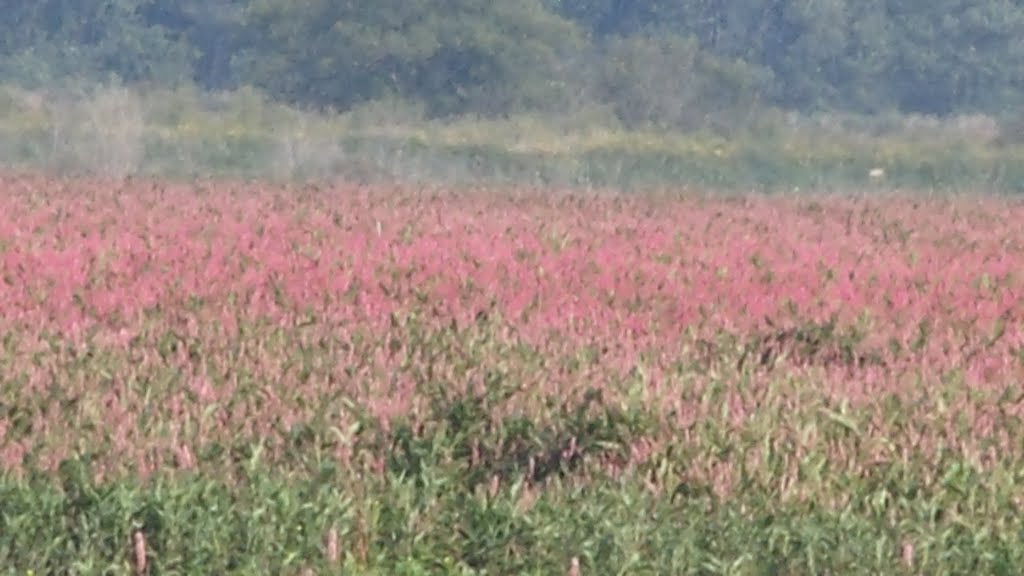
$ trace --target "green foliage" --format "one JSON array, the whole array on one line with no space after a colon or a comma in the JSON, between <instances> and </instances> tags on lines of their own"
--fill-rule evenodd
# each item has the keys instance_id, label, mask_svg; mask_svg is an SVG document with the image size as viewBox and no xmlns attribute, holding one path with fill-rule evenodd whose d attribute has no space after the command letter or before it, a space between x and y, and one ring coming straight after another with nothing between
<instances>
[{"instance_id":1,"label":"green foliage","mask_svg":"<svg viewBox=\"0 0 1024 576\"><path fill-rule=\"evenodd\" d=\"M8 2L0 29L0 74L27 87L59 86L73 81L171 85L191 81L208 91L255 85L277 100L305 107L348 110L362 103L394 97L422 104L429 116L478 115L493 117L514 113L571 113L592 105L613 107L622 121L670 127L728 129L766 105L801 111L899 112L950 115L978 112L999 114L1019 108L1024 87L1024 7L1008 0L914 0L733 1L511 0L497 3L474 0L441 0L336 2L313 0L296 5L282 0L111 0L19 2Z\"/></svg>"},{"instance_id":2,"label":"green foliage","mask_svg":"<svg viewBox=\"0 0 1024 576\"><path fill-rule=\"evenodd\" d=\"M426 102L434 114L472 113L495 114L516 110L541 108L559 93L551 77L557 72L559 57L574 47L576 32L572 25L545 11L536 0L517 0L495 4L478 0L352 3L312 2L299 11L289 2L263 0L253 3L248 12L247 26L264 40L240 54L245 79L291 101L346 108L358 103L392 95Z\"/></svg>"},{"instance_id":3,"label":"green foliage","mask_svg":"<svg viewBox=\"0 0 1024 576\"><path fill-rule=\"evenodd\" d=\"M248 43L253 32L244 28L244 9L247 2L236 0L149 0L140 6L140 12L144 21L161 30L167 30L169 34L194 48L196 55L191 68L191 77L196 84L207 89L217 90L237 86L238 82L231 65L234 55Z\"/></svg>"},{"instance_id":4,"label":"green foliage","mask_svg":"<svg viewBox=\"0 0 1024 576\"><path fill-rule=\"evenodd\" d=\"M106 80L112 77L130 83L149 82L172 84L190 79L195 49L163 27L146 22L140 11L145 3L141 0L88 0L84 1L47 0L39 2L19 1L4 3L5 16L0 25L0 71L9 82L13 80L28 86L46 86L65 83L70 80Z\"/></svg>"},{"instance_id":5,"label":"green foliage","mask_svg":"<svg viewBox=\"0 0 1024 576\"><path fill-rule=\"evenodd\" d=\"M1024 41L1017 32L1024 23L1024 8L1019 3L996 0L981 1L833 0L810 2L794 0L736 0L725 2L690 0L677 2L596 0L550 0L553 9L593 31L597 36L634 35L646 30L694 36L702 48L721 57L739 59L755 67L770 70L774 77L774 103L798 110L835 109L876 112L894 108L906 112L947 114L960 112L1009 110L1019 105L1024 57Z\"/></svg>"},{"instance_id":6,"label":"green foliage","mask_svg":"<svg viewBox=\"0 0 1024 576\"><path fill-rule=\"evenodd\" d=\"M633 189L687 185L723 189L784 190L822 188L896 188L1017 192L1024 190L1022 152L1011 122L1000 128L968 120L862 119L826 116L797 122L785 117L758 115L752 128L738 115L709 116L725 135L702 132L685 133L659 126L644 128L644 118L636 116L637 127L626 127L599 109L580 119L540 115L518 115L503 119L457 119L441 122L425 118L422 107L395 101L364 106L344 114L310 114L275 103L249 89L209 96L194 89L133 91L117 88L75 91L64 97L14 89L0 90L0 155L7 166L72 174L97 173L119 176L135 174L177 178L204 176L302 181L342 178L361 181L525 184ZM871 180L869 171L884 168L885 179ZM679 111L680 123L692 120L691 111ZM642 91L632 91L629 98L648 99Z\"/></svg>"},{"instance_id":7,"label":"green foliage","mask_svg":"<svg viewBox=\"0 0 1024 576\"><path fill-rule=\"evenodd\" d=\"M34 438L33 451L53 440L20 414L52 414L78 429L78 442L54 471L29 456L18 473L0 473L0 563L13 574L136 573L136 538L143 539L149 574L285 574L562 573L577 559L584 574L964 573L1011 574L1024 560L1019 494L1022 475L1018 452L979 453L966 414L990 414L1011 445L1021 441L1016 393L975 392L955 383L873 399L856 407L823 396L816 382L781 369L755 385L750 376L761 367L737 365L737 357L769 353L769 363L792 367L816 360L855 362L864 334L828 323L777 331L746 343L724 333L707 364L683 351L663 376L668 397L699 412L686 424L655 402L631 399L631 391L650 384L638 369L618 378L589 350L536 347L509 338L501 321L484 313L464 326L426 321L414 312L394 319L385 334L363 338L329 331L310 339L302 327L251 321L226 341L204 331L187 336L170 329L143 331L128 351L91 340L75 345L50 335L33 355L67 382L86 383L73 398L71 385L39 395L5 371L0 417L8 425L0 447ZM163 442L163 429L173 421L205 430L182 435L196 447L196 466L187 470L165 465L148 477L117 471L125 465L102 426L90 426L88 413L114 377L96 383L102 374L117 374L118 389L142 399L133 442ZM207 362L237 379L235 392L220 409L229 416L259 407L302 414L289 428L275 424L271 435L206 426L207 406L199 423L167 411L168 398L181 393L183 367ZM361 378L302 391L294 383L322 379L347 354L354 375L381 350L396 355L396 376L412 379L415 408L385 419L372 413L380 398L355 399ZM600 367L599 383L570 390L525 385L527 380L580 371L580 361ZM18 331L5 337L0 367L24 364ZM757 399L758 410L737 421L729 412L729 395ZM273 373L259 374L257 362L300 377L285 386ZM155 350L141 371L133 360L142 349ZM339 446L351 451L344 460L330 456ZM351 414L351 425L338 427L341 414ZM102 409L92 417L110 426Z\"/></svg>"},{"instance_id":8,"label":"green foliage","mask_svg":"<svg viewBox=\"0 0 1024 576\"><path fill-rule=\"evenodd\" d=\"M895 460L858 472L829 456L839 446L862 457L872 444L863 437L867 416L842 406L788 412L782 386L743 431L732 430L724 420L700 422L690 442L663 430L639 406L623 410L594 396L558 402L551 419L539 413L497 416L516 387L493 371L480 388L423 384L432 408L414 424L399 424L386 430L366 419L353 439L359 453L388 460L384 471L324 465L301 476L282 473L255 441L237 454L238 477L234 480L198 473L161 474L150 481L131 478L96 481L87 454L64 460L56 476L0 477L0 562L14 573L134 573L134 534L143 534L150 573L300 573L304 570L366 574L471 573L560 573L577 557L585 572L646 574L899 573L1009 573L1024 560L1020 517L1013 504L1019 475L1010 460L985 474L950 451L934 459ZM751 453L759 455L737 480L744 488L723 499L710 482L691 473L712 458L727 460ZM656 435L669 439L646 462L609 475L601 465L623 447ZM576 457L559 457L557 467L530 475L516 446L565 453L565 434L578 438ZM784 435L788 428L821 437L819 441L801 449ZM435 351L453 346L446 336L426 336L425 345ZM904 406L891 402L886 417L899 419ZM313 436L329 437L329 431L312 429ZM719 453L721 441L731 442L728 452ZM325 542L338 541L336 557ZM714 389L708 389L704 401L714 401Z\"/></svg>"}]
</instances>

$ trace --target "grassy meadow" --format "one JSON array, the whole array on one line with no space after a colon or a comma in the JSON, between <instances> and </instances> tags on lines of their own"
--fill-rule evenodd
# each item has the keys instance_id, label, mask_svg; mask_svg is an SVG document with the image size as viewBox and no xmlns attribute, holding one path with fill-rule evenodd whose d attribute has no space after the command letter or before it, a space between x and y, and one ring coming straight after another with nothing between
<instances>
[{"instance_id":1,"label":"grassy meadow","mask_svg":"<svg viewBox=\"0 0 1024 576\"><path fill-rule=\"evenodd\" d=\"M4 87L0 89L0 165L23 171L43 171L68 175L133 175L188 180L199 176L285 182L334 180L387 183L461 185L517 185L631 190L681 187L737 191L811 191L897 189L1015 193L1024 191L1024 137L1019 124L980 116L941 119L895 115L870 118L837 115L801 116L763 110L714 131L690 132L623 126L612 111L591 105L567 116L516 115L503 119L472 118L428 119L421 107L399 102L374 102L343 113L303 111L275 103L248 89L211 95L193 89L131 90L119 87L33 91ZM871 178L870 173L881 169L884 178Z\"/></svg>"}]
</instances>

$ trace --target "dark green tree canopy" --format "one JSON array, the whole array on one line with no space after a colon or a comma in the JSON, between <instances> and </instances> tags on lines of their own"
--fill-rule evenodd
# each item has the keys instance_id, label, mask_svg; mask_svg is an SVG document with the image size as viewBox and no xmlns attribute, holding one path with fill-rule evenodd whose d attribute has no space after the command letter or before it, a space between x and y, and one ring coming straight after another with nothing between
<instances>
[{"instance_id":1,"label":"dark green tree canopy","mask_svg":"<svg viewBox=\"0 0 1024 576\"><path fill-rule=\"evenodd\" d=\"M647 29L696 37L702 49L772 71L775 81L775 103L793 109L840 109L868 112L886 109L937 114L980 111L997 112L1020 105L1024 74L1024 1L1008 0L550 0L549 5L560 14L585 26L596 38L635 33Z\"/></svg>"},{"instance_id":2,"label":"dark green tree canopy","mask_svg":"<svg viewBox=\"0 0 1024 576\"><path fill-rule=\"evenodd\" d=\"M1004 113L1024 105L1024 3L1020 0L546 0L299 0L6 0L0 24L0 71L8 82L39 86L71 78L153 84L192 82L208 90L254 85L275 98L303 105L343 109L377 98L396 97L421 102L431 115L470 114L498 115L518 111L560 111L587 98L615 109L623 121L687 126L728 106L745 107L766 104L792 110L897 111L944 115L971 112Z\"/></svg>"},{"instance_id":3,"label":"dark green tree canopy","mask_svg":"<svg viewBox=\"0 0 1024 576\"><path fill-rule=\"evenodd\" d=\"M555 76L561 58L580 47L579 36L574 25L551 13L534 0L506 0L497 4L484 0L379 0L375 2L333 2L329 0L309 0L298 11L293 3L280 0L256 0L247 11L247 24L263 41L246 49L238 60L242 76L261 87L292 100L344 107L368 99L391 96L423 100L436 115L463 112L493 113L542 106L559 92Z\"/></svg>"},{"instance_id":4,"label":"dark green tree canopy","mask_svg":"<svg viewBox=\"0 0 1024 576\"><path fill-rule=\"evenodd\" d=\"M147 22L144 16L145 0L14 0L4 2L3 16L0 20L0 71L6 78L29 85L44 84L72 77L116 77L128 82L159 81L165 83L174 83L189 79L197 54L195 47L178 39L172 31L155 22Z\"/></svg>"}]
</instances>

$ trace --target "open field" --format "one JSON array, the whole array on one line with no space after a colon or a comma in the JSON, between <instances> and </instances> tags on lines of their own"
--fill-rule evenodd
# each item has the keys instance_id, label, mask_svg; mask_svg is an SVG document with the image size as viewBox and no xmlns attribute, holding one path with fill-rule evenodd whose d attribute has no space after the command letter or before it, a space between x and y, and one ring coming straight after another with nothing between
<instances>
[{"instance_id":1,"label":"open field","mask_svg":"<svg viewBox=\"0 0 1024 576\"><path fill-rule=\"evenodd\" d=\"M538 189L219 185L7 176L0 183L0 564L14 573L131 574L265 573L426 574L601 574L1020 573L1024 548L1024 202L1005 198L884 196L631 196Z\"/></svg>"}]
</instances>

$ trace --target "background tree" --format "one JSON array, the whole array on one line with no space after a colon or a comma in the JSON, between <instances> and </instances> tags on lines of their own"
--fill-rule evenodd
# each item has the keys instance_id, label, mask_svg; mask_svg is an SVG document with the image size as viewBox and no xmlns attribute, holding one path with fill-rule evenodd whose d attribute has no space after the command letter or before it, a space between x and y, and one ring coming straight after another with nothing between
<instances>
[{"instance_id":1,"label":"background tree","mask_svg":"<svg viewBox=\"0 0 1024 576\"><path fill-rule=\"evenodd\" d=\"M244 25L244 12L248 2L244 0L152 0L142 6L141 15L149 26L168 31L194 48L197 54L192 64L192 78L198 85L210 89L222 89L236 86L239 80L232 72L232 58L239 49L252 41Z\"/></svg>"},{"instance_id":2,"label":"background tree","mask_svg":"<svg viewBox=\"0 0 1024 576\"><path fill-rule=\"evenodd\" d=\"M169 85L190 81L207 90L255 86L274 98L298 104L343 109L374 99L396 97L421 103L432 116L566 111L591 101L614 108L623 121L682 127L737 118L762 104L798 111L900 112L945 115L979 112L1004 115L1024 105L1024 5L1020 0L628 0L301 0L6 0L0 26L0 72L8 81L38 87L71 79Z\"/></svg>"},{"instance_id":3,"label":"background tree","mask_svg":"<svg viewBox=\"0 0 1024 576\"><path fill-rule=\"evenodd\" d=\"M238 60L239 75L286 100L341 107L388 95L424 101L432 114L473 113L496 114L512 110L548 106L566 88L558 82L559 59L581 46L578 32L572 24L548 12L536 0L507 0L497 4L483 0L387 0L337 3L326 0L310 0L298 11L293 3L280 0L258 0L248 10L246 23L263 42L249 48Z\"/></svg>"},{"instance_id":4,"label":"background tree","mask_svg":"<svg viewBox=\"0 0 1024 576\"><path fill-rule=\"evenodd\" d=\"M30 85L42 85L70 78L116 78L128 83L149 82L174 83L186 80L191 76L192 64L198 52L193 47L163 27L147 23L142 15L143 0L12 0L4 3L4 17L0 21L0 73L13 80Z\"/></svg>"}]
</instances>

